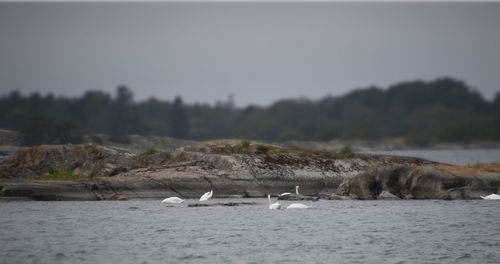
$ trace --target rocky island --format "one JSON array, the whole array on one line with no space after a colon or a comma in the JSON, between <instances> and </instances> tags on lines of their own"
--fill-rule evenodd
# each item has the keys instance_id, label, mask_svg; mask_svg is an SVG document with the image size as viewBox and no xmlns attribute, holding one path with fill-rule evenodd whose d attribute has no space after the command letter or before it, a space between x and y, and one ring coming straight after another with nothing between
<instances>
[{"instance_id":1,"label":"rocky island","mask_svg":"<svg viewBox=\"0 0 500 264\"><path fill-rule=\"evenodd\" d=\"M359 154L347 155L328 151L312 150L237 140L219 140L203 142L189 142L168 151L162 151L152 148L139 152L121 147L92 144L70 145L44 145L21 148L13 155L0 159L0 195L3 199L26 198L37 200L101 200L137 198L164 198L170 196L177 196L185 198L197 198L210 189L214 189L214 197L264 197L269 193L275 195L285 192L294 192L296 185L300 185L301 194L326 199L477 199L482 195L500 192L500 166L490 165L467 167L444 164L417 158Z\"/></svg>"}]
</instances>

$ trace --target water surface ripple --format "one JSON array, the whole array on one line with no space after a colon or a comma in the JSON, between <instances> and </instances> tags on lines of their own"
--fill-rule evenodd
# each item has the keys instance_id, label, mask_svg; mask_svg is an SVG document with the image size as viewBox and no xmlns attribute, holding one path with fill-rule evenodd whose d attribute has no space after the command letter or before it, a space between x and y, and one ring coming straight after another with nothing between
<instances>
[{"instance_id":1,"label":"water surface ripple","mask_svg":"<svg viewBox=\"0 0 500 264\"><path fill-rule=\"evenodd\" d=\"M245 199L244 201L256 201L257 205L226 207L187 207L186 203L171 207L154 200L79 202L25 202L17 201L0 203L0 263L269 263L498 263L500 259L500 202L496 201L332 201L310 202L314 209L273 211L267 209L267 199ZM228 202L230 199L217 199L209 202Z\"/></svg>"}]
</instances>

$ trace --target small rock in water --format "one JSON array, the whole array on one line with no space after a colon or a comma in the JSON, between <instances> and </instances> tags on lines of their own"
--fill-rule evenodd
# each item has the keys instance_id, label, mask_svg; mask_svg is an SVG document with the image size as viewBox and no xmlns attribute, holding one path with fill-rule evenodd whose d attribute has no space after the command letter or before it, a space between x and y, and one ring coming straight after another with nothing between
<instances>
[{"instance_id":1,"label":"small rock in water","mask_svg":"<svg viewBox=\"0 0 500 264\"><path fill-rule=\"evenodd\" d=\"M403 199L408 200L414 199L414 196L411 194L407 194L405 195L404 195Z\"/></svg>"},{"instance_id":2,"label":"small rock in water","mask_svg":"<svg viewBox=\"0 0 500 264\"><path fill-rule=\"evenodd\" d=\"M109 198L112 200L124 201L129 199L128 198L126 195L119 194L116 194L112 196Z\"/></svg>"},{"instance_id":3,"label":"small rock in water","mask_svg":"<svg viewBox=\"0 0 500 264\"><path fill-rule=\"evenodd\" d=\"M400 200L400 198L395 195L391 193L386 191L382 191L378 196L377 199L382 200Z\"/></svg>"},{"instance_id":4,"label":"small rock in water","mask_svg":"<svg viewBox=\"0 0 500 264\"><path fill-rule=\"evenodd\" d=\"M207 207L212 205L206 204L194 203L196 204L189 204L188 207Z\"/></svg>"}]
</instances>

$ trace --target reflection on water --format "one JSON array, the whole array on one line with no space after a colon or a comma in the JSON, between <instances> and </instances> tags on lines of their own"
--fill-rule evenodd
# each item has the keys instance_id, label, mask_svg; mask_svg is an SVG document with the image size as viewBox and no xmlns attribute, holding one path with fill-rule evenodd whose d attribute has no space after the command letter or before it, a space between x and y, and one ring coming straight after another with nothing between
<instances>
[{"instance_id":1,"label":"reflection on water","mask_svg":"<svg viewBox=\"0 0 500 264\"><path fill-rule=\"evenodd\" d=\"M121 202L108 201L94 202L0 202L0 263L235 263L424 263L497 263L500 258L500 202L475 200L471 201L328 201L308 202L314 209L302 210L268 210L266 199L246 199L258 203L254 205L227 207L187 207L189 203L198 202L193 200L180 205L167 206L154 200L136 200ZM226 202L230 199L214 199L209 203Z\"/></svg>"},{"instance_id":2,"label":"reflection on water","mask_svg":"<svg viewBox=\"0 0 500 264\"><path fill-rule=\"evenodd\" d=\"M364 151L364 153L381 154L387 155L404 156L417 157L435 161L453 164L460 164L464 165L478 163L476 162L485 163L500 163L500 149L452 149L448 150L444 149L423 149L421 150L400 150L378 151L373 150L371 151Z\"/></svg>"}]
</instances>

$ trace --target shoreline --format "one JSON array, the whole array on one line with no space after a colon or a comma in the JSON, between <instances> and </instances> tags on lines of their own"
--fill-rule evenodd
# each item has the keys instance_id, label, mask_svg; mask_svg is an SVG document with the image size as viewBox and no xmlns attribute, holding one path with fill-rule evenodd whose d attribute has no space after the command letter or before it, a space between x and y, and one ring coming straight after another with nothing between
<instances>
[{"instance_id":1,"label":"shoreline","mask_svg":"<svg viewBox=\"0 0 500 264\"><path fill-rule=\"evenodd\" d=\"M500 192L500 165L479 165L475 168L440 163L417 158L396 156L357 154L348 157L331 152L289 148L252 142L245 146L238 140L220 140L200 143L180 148L172 152L161 152L150 154L136 154L121 150L92 144L78 145L48 145L22 149L17 155L0 161L0 170L4 176L0 183L0 197L23 197L34 200L100 200L148 198L158 199L173 196L185 198L197 198L212 188L218 197L231 197L254 198L286 192L294 192L295 185L299 185L302 195L327 199L478 199L482 195Z\"/></svg>"}]
</instances>

